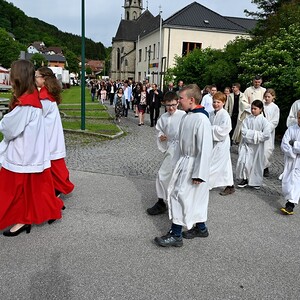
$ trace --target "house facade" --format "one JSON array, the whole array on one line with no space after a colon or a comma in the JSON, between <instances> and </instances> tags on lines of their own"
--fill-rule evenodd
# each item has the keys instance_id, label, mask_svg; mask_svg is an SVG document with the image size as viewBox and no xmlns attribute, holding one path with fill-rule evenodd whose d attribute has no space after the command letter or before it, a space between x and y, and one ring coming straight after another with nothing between
<instances>
[{"instance_id":1,"label":"house facade","mask_svg":"<svg viewBox=\"0 0 300 300\"><path fill-rule=\"evenodd\" d=\"M228 42L233 40L238 37L249 37L249 31L255 26L256 21L252 19L229 17L224 17L196 2L193 2L165 20L161 20L160 15L155 17L147 10L142 13L138 19L129 21L137 23L145 15L151 16L148 21L151 23L150 28L133 32L130 41L125 41L125 34L119 34L126 31L126 23L121 21L116 36L113 40L111 75L113 79L126 79L130 77L137 81L142 81L147 78L152 82L155 82L161 85L163 80L163 73L169 68L174 66L176 56L182 56L196 48L206 48L223 49ZM130 47L130 51L124 49L127 42ZM124 60L126 58L127 71L130 70L130 73L126 71ZM120 55L118 57L118 51L120 51Z\"/></svg>"}]
</instances>

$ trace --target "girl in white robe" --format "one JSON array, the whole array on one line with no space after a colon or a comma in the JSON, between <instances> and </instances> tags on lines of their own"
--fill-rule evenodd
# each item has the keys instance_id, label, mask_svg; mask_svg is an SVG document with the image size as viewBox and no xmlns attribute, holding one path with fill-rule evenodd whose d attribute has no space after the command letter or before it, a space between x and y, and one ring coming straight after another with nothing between
<instances>
[{"instance_id":1,"label":"girl in white robe","mask_svg":"<svg viewBox=\"0 0 300 300\"><path fill-rule=\"evenodd\" d=\"M284 154L284 170L282 176L282 192L284 197L287 202L285 207L280 208L282 212L287 215L292 215L295 204L298 204L300 197L300 109L297 114L297 122L298 124L290 126L286 131L282 140L281 147Z\"/></svg>"},{"instance_id":2,"label":"girl in white robe","mask_svg":"<svg viewBox=\"0 0 300 300\"><path fill-rule=\"evenodd\" d=\"M148 214L153 215L164 213L167 209L165 202L167 199L167 189L175 166L177 161L173 158L175 157L178 158L178 153L176 156L176 151L179 152L178 141L178 136L179 126L181 119L186 113L182 110L177 110L178 104L178 96L176 92L167 92L164 98L164 105L167 111L158 119L156 126L158 132L157 141L157 145L159 150L164 153L164 157L156 179L156 189L158 201L153 207L147 209Z\"/></svg>"},{"instance_id":3,"label":"girl in white robe","mask_svg":"<svg viewBox=\"0 0 300 300\"><path fill-rule=\"evenodd\" d=\"M213 105L214 111L210 113L209 118L212 126L213 148L211 161L210 168L210 178L209 183L210 189L217 187L224 186L226 187L224 191L219 194L224 195L228 195L234 193L232 165L231 161L230 148L230 138L229 134L231 130L231 119L227 111L223 108L226 100L226 95L218 91L213 97Z\"/></svg>"},{"instance_id":4,"label":"girl in white robe","mask_svg":"<svg viewBox=\"0 0 300 300\"><path fill-rule=\"evenodd\" d=\"M241 180L238 185L238 187L244 187L248 185L253 187L259 189L263 181L264 159L264 142L270 138L271 128L269 121L263 116L263 102L259 100L254 100L251 105L251 110L252 114L243 121L241 130L242 136L242 140L239 147L239 152L236 170L236 176Z\"/></svg>"},{"instance_id":5,"label":"girl in white robe","mask_svg":"<svg viewBox=\"0 0 300 300\"><path fill-rule=\"evenodd\" d=\"M272 89L267 89L264 95L264 111L266 118L270 123L271 129L271 137L266 142L265 140L264 151L264 157L265 161L264 166L264 174L263 172L264 177L268 177L269 175L269 168L271 164L271 160L272 156L275 146L275 129L279 123L280 111L278 107L274 102L276 97L275 91Z\"/></svg>"}]
</instances>

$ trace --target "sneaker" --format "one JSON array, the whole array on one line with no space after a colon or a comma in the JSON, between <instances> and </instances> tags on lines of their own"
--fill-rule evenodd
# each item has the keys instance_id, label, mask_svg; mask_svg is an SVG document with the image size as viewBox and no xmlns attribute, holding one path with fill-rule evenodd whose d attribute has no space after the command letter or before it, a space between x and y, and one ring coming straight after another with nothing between
<instances>
[{"instance_id":1,"label":"sneaker","mask_svg":"<svg viewBox=\"0 0 300 300\"><path fill-rule=\"evenodd\" d=\"M155 243L160 246L165 247L171 247L169 246L179 247L183 246L183 242L182 237L178 237L174 235L173 235L169 232L164 236L160 237L156 237L154 240Z\"/></svg>"},{"instance_id":2,"label":"sneaker","mask_svg":"<svg viewBox=\"0 0 300 300\"><path fill-rule=\"evenodd\" d=\"M238 187L242 188L247 186L248 184L248 180L247 179L243 179L243 181L242 179L238 185Z\"/></svg>"},{"instance_id":3,"label":"sneaker","mask_svg":"<svg viewBox=\"0 0 300 300\"><path fill-rule=\"evenodd\" d=\"M286 215L292 215L294 214L293 210L294 208L294 204L288 201L286 204L286 206L281 208L280 210Z\"/></svg>"},{"instance_id":4,"label":"sneaker","mask_svg":"<svg viewBox=\"0 0 300 300\"><path fill-rule=\"evenodd\" d=\"M269 175L269 169L267 168L265 168L263 173L263 177L269 177L270 173Z\"/></svg>"},{"instance_id":5,"label":"sneaker","mask_svg":"<svg viewBox=\"0 0 300 300\"><path fill-rule=\"evenodd\" d=\"M232 186L228 186L224 189L225 190L219 193L219 194L223 196L229 195L234 193L235 192L235 188Z\"/></svg>"},{"instance_id":6,"label":"sneaker","mask_svg":"<svg viewBox=\"0 0 300 300\"><path fill-rule=\"evenodd\" d=\"M164 204L160 204L162 203L157 202L153 207L149 208L146 210L149 215L157 215L165 213L167 210L167 206Z\"/></svg>"},{"instance_id":7,"label":"sneaker","mask_svg":"<svg viewBox=\"0 0 300 300\"><path fill-rule=\"evenodd\" d=\"M196 226L191 229L187 231L182 232L182 237L186 239L192 239L196 237L208 237L209 234L207 228L203 229L205 230L201 230Z\"/></svg>"}]
</instances>

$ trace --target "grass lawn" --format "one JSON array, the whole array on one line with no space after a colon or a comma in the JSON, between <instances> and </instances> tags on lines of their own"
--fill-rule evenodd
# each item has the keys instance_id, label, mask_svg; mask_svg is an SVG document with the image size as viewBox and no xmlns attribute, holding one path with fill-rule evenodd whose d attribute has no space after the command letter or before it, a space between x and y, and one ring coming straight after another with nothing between
<instances>
[{"instance_id":1,"label":"grass lawn","mask_svg":"<svg viewBox=\"0 0 300 300\"><path fill-rule=\"evenodd\" d=\"M85 97L85 129L90 132L108 135L113 135L121 131L115 124L111 122L112 118L107 111L105 106L98 103L99 102L92 103L91 100L90 91L86 88ZM62 96L62 102L59 106L59 108L62 113L62 117L63 127L66 129L81 130L81 87L77 86L72 86L71 88L63 91Z\"/></svg>"}]
</instances>

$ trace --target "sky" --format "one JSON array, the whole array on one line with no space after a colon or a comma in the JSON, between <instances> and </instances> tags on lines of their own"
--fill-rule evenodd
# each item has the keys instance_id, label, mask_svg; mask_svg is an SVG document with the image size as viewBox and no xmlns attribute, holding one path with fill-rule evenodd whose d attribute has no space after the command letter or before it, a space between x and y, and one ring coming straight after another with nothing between
<instances>
[{"instance_id":1,"label":"sky","mask_svg":"<svg viewBox=\"0 0 300 300\"><path fill-rule=\"evenodd\" d=\"M55 26L60 30L66 32L76 34L81 36L82 10L82 0L40 0L36 1L20 0L6 0L23 11L28 17L35 17L45 22ZM96 42L101 42L107 47L111 46L111 42L116 33L121 17L124 17L124 0L85 0L85 36ZM251 3L251 0L198 0L197 2L223 16L240 17L246 17L243 10L257 11L257 6ZM146 8L148 4L149 11L155 16L159 14L159 7L161 6L163 20L166 19L175 13L194 1L192 0L143 0L143 7Z\"/></svg>"}]
</instances>

